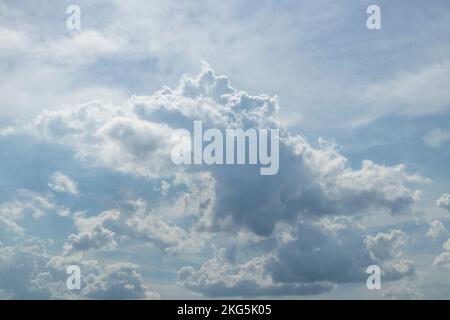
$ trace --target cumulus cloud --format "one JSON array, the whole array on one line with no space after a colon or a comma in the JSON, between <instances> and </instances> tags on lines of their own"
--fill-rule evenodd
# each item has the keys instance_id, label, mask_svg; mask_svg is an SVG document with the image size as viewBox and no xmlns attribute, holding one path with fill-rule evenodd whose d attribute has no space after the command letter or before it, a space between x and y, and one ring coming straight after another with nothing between
<instances>
[{"instance_id":1,"label":"cumulus cloud","mask_svg":"<svg viewBox=\"0 0 450 320\"><path fill-rule=\"evenodd\" d=\"M86 217L82 214L78 214L75 218L74 225L79 233L68 235L69 242L64 245L64 250L66 254L68 254L79 251L87 251L93 249L109 251L115 249L117 245L116 238L116 234L108 228L108 223L113 223L118 220L120 214L115 211L107 211L96 216L90 217Z\"/></svg>"},{"instance_id":2,"label":"cumulus cloud","mask_svg":"<svg viewBox=\"0 0 450 320\"><path fill-rule=\"evenodd\" d=\"M436 201L436 205L439 207L447 210L450 211L450 194L446 193L445 193Z\"/></svg>"},{"instance_id":3,"label":"cumulus cloud","mask_svg":"<svg viewBox=\"0 0 450 320\"><path fill-rule=\"evenodd\" d=\"M392 259L402 254L401 249L404 247L408 240L407 235L403 231L399 230L391 230L386 233L379 233L375 236L368 236L365 241L367 247L370 251L372 258L379 261Z\"/></svg>"},{"instance_id":4,"label":"cumulus cloud","mask_svg":"<svg viewBox=\"0 0 450 320\"><path fill-rule=\"evenodd\" d=\"M16 299L48 299L51 295L50 290L44 280L46 276L45 271L45 266L48 260L48 256L40 242L35 240L30 240L20 245L14 246L4 246L0 244L0 273L3 277L0 277L0 291L4 291L9 298Z\"/></svg>"},{"instance_id":5,"label":"cumulus cloud","mask_svg":"<svg viewBox=\"0 0 450 320\"><path fill-rule=\"evenodd\" d=\"M400 256L399 250L400 245L391 245L390 254L386 254L380 259L376 260L372 257L364 239L364 229L349 218L344 217L330 219L326 218L316 222L302 222L295 228L288 227L281 229L276 237L264 242L265 254L242 263L236 262L226 256L226 249L219 250L214 258L205 262L198 270L190 266L183 267L178 273L179 284L189 289L207 296L222 296L235 295L239 296L266 295L308 295L326 292L331 290L335 284L344 283L365 283L367 276L366 269L369 265L376 264L381 265L384 276L388 281L396 280L414 275L414 267L411 261L395 259ZM249 246L254 251L258 251L258 246L253 243ZM382 237L377 235L376 239ZM389 240L394 242L399 240Z\"/></svg>"},{"instance_id":6,"label":"cumulus cloud","mask_svg":"<svg viewBox=\"0 0 450 320\"><path fill-rule=\"evenodd\" d=\"M0 294L5 297L15 299L159 299L159 294L148 289L141 276L136 265L126 262L102 263L96 260L90 260L78 255L63 256L51 255L47 252L42 242L36 239L30 238L16 245L4 246L0 244L0 274L4 275L0 279ZM72 291L66 288L66 268L70 265L76 265L80 267L81 275L81 290Z\"/></svg>"},{"instance_id":7,"label":"cumulus cloud","mask_svg":"<svg viewBox=\"0 0 450 320\"><path fill-rule=\"evenodd\" d=\"M180 171L190 172L191 168L174 167L169 158L171 143L169 139L171 129L180 128L192 130L193 120L202 120L205 127L228 128L281 127L275 117L279 108L277 99L266 95L251 96L230 86L228 79L223 76L216 76L210 67L205 64L198 78L184 77L176 89L164 88L150 96L132 98L126 106L117 106L96 102L65 110L44 113L28 124L28 129L38 136L54 142L63 143L75 149L78 156L119 171L152 178L170 175ZM323 142L318 149L314 148L299 135L292 135L283 128L280 152L280 173L264 180L251 168L239 166L202 167L201 170L212 172L216 187L214 218L215 227L246 227L261 235L269 235L278 221L288 221L296 218L299 214L319 215L334 214L356 214L382 210L393 214L407 213L420 196L420 192L410 188L410 185L428 181L418 176L407 173L403 165L388 167L364 160L360 169L351 169L346 158L337 152L333 145Z\"/></svg>"},{"instance_id":8,"label":"cumulus cloud","mask_svg":"<svg viewBox=\"0 0 450 320\"><path fill-rule=\"evenodd\" d=\"M414 267L409 260L398 260L407 236L398 229L366 238L364 229L356 223L354 217L384 213L394 215L409 214L421 195L416 186L430 181L407 171L405 165L385 166L366 159L358 166L350 166L348 159L339 152L335 144L320 139L316 148L300 135L293 134L278 121L278 98L263 94L254 96L232 87L227 77L217 75L205 62L198 77L183 76L177 88L164 87L150 96L133 96L125 106L99 101L53 111L45 111L16 130L48 143L62 145L74 152L76 158L92 166L100 166L132 176L147 179L160 187L165 196L147 208L143 202L135 204L131 211L120 209L103 212L96 216L77 215L74 219L76 232L70 235L64 247L65 255L92 250L114 250L131 239L149 242L170 253L199 250L216 235L226 238L245 233L245 240L237 244L260 254L237 261L224 261L221 253L197 270L188 266L179 271L179 283L192 290L208 295L296 295L320 293L331 289L334 284L364 281L366 267L377 262L383 265L388 278L393 280L414 274ZM192 130L194 120L202 120L204 129L211 128L280 128L280 171L274 176L261 176L255 166L174 166L170 159L172 129ZM256 277L246 270L259 270ZM215 277L216 272L222 274L222 280Z\"/></svg>"},{"instance_id":9,"label":"cumulus cloud","mask_svg":"<svg viewBox=\"0 0 450 320\"><path fill-rule=\"evenodd\" d=\"M443 252L436 257L433 263L434 266L441 267L445 269L450 269L450 239L447 240L447 241L443 243L442 248L443 248Z\"/></svg>"},{"instance_id":10,"label":"cumulus cloud","mask_svg":"<svg viewBox=\"0 0 450 320\"><path fill-rule=\"evenodd\" d=\"M178 283L187 288L211 297L248 296L294 295L310 295L317 294L328 291L332 288L331 284L326 282L320 283L274 283L270 277L264 273L265 258L256 258L242 265L232 265L225 257L225 249L220 249L214 258L205 262L198 271L191 267L183 267L178 273Z\"/></svg>"},{"instance_id":11,"label":"cumulus cloud","mask_svg":"<svg viewBox=\"0 0 450 320\"><path fill-rule=\"evenodd\" d=\"M51 189L57 192L73 194L74 195L78 195L78 190L76 182L69 177L65 175L61 172L55 172L50 178L48 185Z\"/></svg>"},{"instance_id":12,"label":"cumulus cloud","mask_svg":"<svg viewBox=\"0 0 450 320\"><path fill-rule=\"evenodd\" d=\"M0 204L0 216L11 222L18 221L28 216L38 219L50 214L62 217L68 217L70 214L70 210L64 206L56 203L51 194L41 194L25 189L17 189L15 199Z\"/></svg>"},{"instance_id":13,"label":"cumulus cloud","mask_svg":"<svg viewBox=\"0 0 450 320\"><path fill-rule=\"evenodd\" d=\"M435 240L441 236L446 234L447 232L446 228L445 227L442 222L436 219L435 219L430 222L430 227L426 234L428 236L434 240Z\"/></svg>"},{"instance_id":14,"label":"cumulus cloud","mask_svg":"<svg viewBox=\"0 0 450 320\"><path fill-rule=\"evenodd\" d=\"M82 293L85 297L93 299L150 299L152 300L159 299L159 294L148 290L144 283L136 265L128 263L115 263L105 267L102 273L98 275L92 273L87 276L84 283L85 287L82 289Z\"/></svg>"},{"instance_id":15,"label":"cumulus cloud","mask_svg":"<svg viewBox=\"0 0 450 320\"><path fill-rule=\"evenodd\" d=\"M183 252L197 252L202 249L209 237L207 233L197 232L202 228L201 216L196 227L184 226L178 226L177 218L190 217L189 211L180 217L177 211L189 209L184 203L187 195L192 195L190 205L194 205L196 201L193 193L182 193L180 197L171 202L156 208L150 208L144 200L140 199L121 204L119 210L110 210L88 217L82 213L77 213L73 221L77 232L69 235L64 247L64 253L68 255L80 252L86 252L90 250L112 251L118 249L120 244L125 245L133 241L139 241L145 243L151 243L164 252L177 254Z\"/></svg>"}]
</instances>

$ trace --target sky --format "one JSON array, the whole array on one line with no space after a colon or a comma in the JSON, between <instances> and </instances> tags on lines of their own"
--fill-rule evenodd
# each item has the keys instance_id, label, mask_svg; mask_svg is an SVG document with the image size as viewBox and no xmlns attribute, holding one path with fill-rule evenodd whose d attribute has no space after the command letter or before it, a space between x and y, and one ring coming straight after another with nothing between
<instances>
[{"instance_id":1,"label":"sky","mask_svg":"<svg viewBox=\"0 0 450 320\"><path fill-rule=\"evenodd\" d=\"M236 1L46 1L0 1L0 299L214 299L219 298L316 299L450 299L450 151L450 3L444 0L416 1ZM229 128L276 128L280 130L279 169L277 175L261 176L253 165L176 165L171 161L172 131L181 128L192 132L194 121L202 121L204 127L222 130ZM381 289L368 290L366 269L373 264L381 268ZM81 289L71 290L66 286L68 265L80 266ZM374 4L380 7L381 29L369 30L367 7ZM81 29L68 29L69 5L79 6Z\"/></svg>"}]
</instances>

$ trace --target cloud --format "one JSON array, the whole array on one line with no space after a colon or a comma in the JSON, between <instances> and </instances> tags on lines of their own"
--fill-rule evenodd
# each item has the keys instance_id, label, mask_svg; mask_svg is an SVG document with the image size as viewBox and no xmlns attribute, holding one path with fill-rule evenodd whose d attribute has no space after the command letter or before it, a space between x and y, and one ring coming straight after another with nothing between
<instances>
[{"instance_id":1,"label":"cloud","mask_svg":"<svg viewBox=\"0 0 450 320\"><path fill-rule=\"evenodd\" d=\"M62 217L68 217L71 213L69 209L64 206L57 203L54 201L52 194L41 194L25 189L18 189L16 192L15 199L0 204L0 215L11 221L17 221L29 216L38 219L50 214Z\"/></svg>"},{"instance_id":2,"label":"cloud","mask_svg":"<svg viewBox=\"0 0 450 320\"><path fill-rule=\"evenodd\" d=\"M69 177L65 175L61 172L55 172L50 178L48 185L51 189L57 192L73 194L71 195L77 195L79 194L76 182Z\"/></svg>"},{"instance_id":3,"label":"cloud","mask_svg":"<svg viewBox=\"0 0 450 320\"><path fill-rule=\"evenodd\" d=\"M96 260L90 260L78 255L65 256L51 255L47 252L42 242L36 239L30 238L14 246L6 246L0 245L0 274L4 275L0 279L0 295L12 299L159 299L159 293L150 291L144 283L136 265L126 262L116 261L112 263L102 263ZM70 265L76 265L80 266L82 284L81 289L73 291L66 288L66 268Z\"/></svg>"},{"instance_id":4,"label":"cloud","mask_svg":"<svg viewBox=\"0 0 450 320\"><path fill-rule=\"evenodd\" d=\"M82 289L82 293L86 298L97 299L119 299L123 300L136 299L148 299L152 300L159 299L159 294L154 292L149 291L146 287L138 270L138 266L128 263L115 263L106 266L104 270L101 274L97 275L91 273L86 278L84 283L85 287Z\"/></svg>"},{"instance_id":5,"label":"cloud","mask_svg":"<svg viewBox=\"0 0 450 320\"><path fill-rule=\"evenodd\" d=\"M447 210L450 211L450 194L446 193L445 193L436 201L436 205L439 207Z\"/></svg>"},{"instance_id":6,"label":"cloud","mask_svg":"<svg viewBox=\"0 0 450 320\"><path fill-rule=\"evenodd\" d=\"M116 239L116 234L108 228L108 223L113 223L117 221L120 214L115 211L106 211L97 216L89 217L85 217L81 214L78 214L75 218L74 225L79 233L68 235L69 242L64 245L64 253L69 254L79 251L87 251L92 249L103 250L107 251L116 249L117 245Z\"/></svg>"},{"instance_id":7,"label":"cloud","mask_svg":"<svg viewBox=\"0 0 450 320\"><path fill-rule=\"evenodd\" d=\"M390 299L395 300L420 300L424 298L424 297L419 288L412 283L407 281L402 281L398 283L393 285L392 285L386 289L383 289L383 296Z\"/></svg>"},{"instance_id":8,"label":"cloud","mask_svg":"<svg viewBox=\"0 0 450 320\"><path fill-rule=\"evenodd\" d=\"M5 27L0 27L0 56L3 58L16 56L19 51L21 53L30 45L28 37L24 32L18 30L3 28Z\"/></svg>"},{"instance_id":9,"label":"cloud","mask_svg":"<svg viewBox=\"0 0 450 320\"><path fill-rule=\"evenodd\" d=\"M0 291L4 291L9 298L16 299L48 299L51 295L50 291L46 283L40 280L45 279L45 266L49 257L45 252L41 244L37 241L27 241L21 245L15 246L6 246L0 245L0 273L3 277L0 277Z\"/></svg>"},{"instance_id":10,"label":"cloud","mask_svg":"<svg viewBox=\"0 0 450 320\"><path fill-rule=\"evenodd\" d=\"M426 145L430 146L431 147L439 148L442 144L450 140L450 131L446 130L438 129L433 129L426 134L423 139Z\"/></svg>"},{"instance_id":11,"label":"cloud","mask_svg":"<svg viewBox=\"0 0 450 320\"><path fill-rule=\"evenodd\" d=\"M10 126L6 126L8 127L0 128L0 137L8 137L6 136L12 135L16 132L15 131L14 127Z\"/></svg>"},{"instance_id":12,"label":"cloud","mask_svg":"<svg viewBox=\"0 0 450 320\"><path fill-rule=\"evenodd\" d=\"M447 234L447 231L445 227L442 222L436 219L435 219L430 222L430 227L426 234L428 236L434 240L432 241L434 241L442 235Z\"/></svg>"},{"instance_id":13,"label":"cloud","mask_svg":"<svg viewBox=\"0 0 450 320\"><path fill-rule=\"evenodd\" d=\"M316 283L308 284L282 283L276 284L265 274L264 269L265 260L261 258L256 258L242 265L233 265L229 263L225 257L225 249L220 249L214 258L205 262L198 271L191 267L183 267L177 274L179 284L187 288L210 297L251 296L304 295L311 295L329 291L333 286L329 283Z\"/></svg>"},{"instance_id":14,"label":"cloud","mask_svg":"<svg viewBox=\"0 0 450 320\"><path fill-rule=\"evenodd\" d=\"M430 181L407 171L405 165L385 166L366 159L358 166L350 166L349 160L338 151L335 144L321 139L315 148L300 135L292 133L278 121L278 99L264 94L254 96L232 87L227 77L217 76L208 64L204 63L200 74L196 77L184 76L175 89L165 87L149 96L134 96L124 105L96 101L55 111L45 111L16 129L23 134L31 134L39 141L63 146L74 152L76 159L93 168L102 167L133 177L146 179L154 185L163 186L165 195L149 206L142 200L130 201L128 209L122 207L103 212L96 216L76 215L73 220L76 232L71 234L64 246L64 254L71 255L81 252L116 250L133 241L152 243L166 253L197 252L213 240L243 236L232 240L239 247L258 253L226 263L222 280L214 278L217 265L223 262L220 254L198 270L186 266L179 274L179 283L191 290L210 295L292 295L319 294L330 290L336 283L364 282L366 267L377 262L383 265L387 278L394 280L414 274L412 261L398 259L406 235L398 229L365 238L365 230L354 221L356 217L380 214L402 215L410 213L421 194L415 187ZM172 129L182 128L192 130L193 120L202 120L204 128L280 128L280 172L273 176L261 176L255 166L174 166L170 159ZM262 270L255 279L248 271L250 267Z\"/></svg>"},{"instance_id":15,"label":"cloud","mask_svg":"<svg viewBox=\"0 0 450 320\"><path fill-rule=\"evenodd\" d=\"M366 98L372 103L374 113L378 115L385 113L407 114L418 116L432 114L441 114L447 112L450 104L450 93L445 89L449 86L450 65L450 61L446 60L423 68L415 72L407 71L397 74L394 78L369 86L365 93Z\"/></svg>"},{"instance_id":16,"label":"cloud","mask_svg":"<svg viewBox=\"0 0 450 320\"><path fill-rule=\"evenodd\" d=\"M187 195L183 193L180 197L175 199L174 203L168 203L162 207L151 209L145 201L140 199L121 204L117 210L110 210L88 217L81 213L75 215L74 223L77 233L70 234L64 246L64 253L68 255L80 252L85 252L92 250L110 251L119 249L134 241L153 244L163 252L176 254L197 252L205 246L208 235L199 231L199 229L179 226L176 218L180 218L175 211L189 208L184 206L178 209L180 202L184 202ZM175 220L171 219L169 211L173 211ZM191 206L197 202L192 198ZM188 213L184 213L184 217L188 216Z\"/></svg>"},{"instance_id":17,"label":"cloud","mask_svg":"<svg viewBox=\"0 0 450 320\"><path fill-rule=\"evenodd\" d=\"M70 64L78 63L87 64L93 63L96 59L122 53L126 47L124 40L118 36L110 35L94 30L81 30L78 32L73 33L66 37L59 38L44 44L47 47L45 51L40 50L40 52L45 52L46 57L53 57L58 63L67 64L70 60Z\"/></svg>"},{"instance_id":18,"label":"cloud","mask_svg":"<svg viewBox=\"0 0 450 320\"><path fill-rule=\"evenodd\" d=\"M402 254L401 249L404 247L408 240L407 235L403 231L399 230L391 230L386 233L379 233L375 236L368 236L365 241L367 247L370 251L372 258L379 261L392 259Z\"/></svg>"},{"instance_id":19,"label":"cloud","mask_svg":"<svg viewBox=\"0 0 450 320\"><path fill-rule=\"evenodd\" d=\"M450 271L450 239L447 240L447 241L443 243L442 248L443 248L443 252L436 257L433 263L433 265L437 267L441 267L445 269L449 269Z\"/></svg>"},{"instance_id":20,"label":"cloud","mask_svg":"<svg viewBox=\"0 0 450 320\"><path fill-rule=\"evenodd\" d=\"M363 228L347 217L332 218L325 218L318 222L300 222L296 228L287 226L278 230L278 235L268 240L262 240L260 244L251 243L247 249L244 245L240 250L256 252L263 248L264 255L253 258L245 262L239 263L228 257L226 248L219 250L213 259L207 261L197 270L190 266L184 266L178 273L178 283L189 289L207 296L244 296L275 295L294 296L318 294L332 290L336 283L365 283L367 277L366 270L369 265L380 264L382 268L384 278L388 281L414 276L414 267L411 261L395 259L400 256L400 245L390 245L390 254L384 254L382 259L374 260L364 238ZM382 236L378 235L370 238L369 242L378 241ZM398 236L394 235L389 242L398 242Z\"/></svg>"},{"instance_id":21,"label":"cloud","mask_svg":"<svg viewBox=\"0 0 450 320\"><path fill-rule=\"evenodd\" d=\"M280 149L280 173L264 180L253 169L240 166L229 166L190 168L173 166L169 157L172 144L169 138L172 129L181 128L192 130L193 120L202 120L205 127L216 127L221 129L237 127L248 128L266 128L281 127L275 118L279 107L276 98L265 95L251 96L230 86L229 81L225 76L217 76L208 65L204 63L202 72L195 78L185 76L176 89L164 88L150 96L133 97L126 106L95 102L60 111L44 112L26 125L26 130L47 141L66 145L76 151L79 158L126 173L153 178L172 176L180 172L206 171L212 173L216 190L214 218L216 227L221 228L225 226L246 227L261 235L269 235L278 221L289 221L301 214L318 216L330 214L346 214L351 215L367 212L386 211L392 214L407 213L420 196L420 191L410 189L410 185L429 181L418 176L407 173L404 165L388 167L364 160L360 169L353 169L349 167L347 158L338 153L333 144L321 141L319 148L314 148L301 136L293 135L283 128ZM238 177L241 182L236 184Z\"/></svg>"}]
</instances>

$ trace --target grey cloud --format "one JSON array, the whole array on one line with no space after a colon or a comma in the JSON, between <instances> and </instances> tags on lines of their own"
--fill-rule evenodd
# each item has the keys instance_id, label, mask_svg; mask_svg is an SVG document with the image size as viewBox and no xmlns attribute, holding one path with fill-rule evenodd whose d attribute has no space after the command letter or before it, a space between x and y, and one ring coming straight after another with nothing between
<instances>
[{"instance_id":1,"label":"grey cloud","mask_svg":"<svg viewBox=\"0 0 450 320\"><path fill-rule=\"evenodd\" d=\"M248 296L292 295L308 295L319 294L328 291L332 288L332 284L326 282L310 283L274 283L264 272L265 258L256 258L242 265L234 265L229 263L225 257L225 250L219 250L214 258L205 262L201 268L197 271L190 267L183 267L178 273L178 283L187 288L205 295L211 297Z\"/></svg>"},{"instance_id":2,"label":"grey cloud","mask_svg":"<svg viewBox=\"0 0 450 320\"><path fill-rule=\"evenodd\" d=\"M274 295L307 295L318 294L332 290L335 284L344 283L360 283L363 287L367 278L366 268L374 264L380 265L383 273L383 280L392 281L415 275L414 266L411 261L403 259L397 259L401 253L401 246L396 244L399 242L395 234L387 243L390 245L389 254L382 255L382 259L374 260L365 240L364 229L348 217L332 218L326 218L316 222L310 221L300 222L297 227L278 231L279 235L271 239L274 243L263 255L241 263L234 259L229 260L225 249L219 250L215 257L207 261L197 270L189 266L182 268L178 273L179 284L189 289L207 296L246 295L263 295L268 292ZM372 238L371 242L382 237L383 233Z\"/></svg>"},{"instance_id":3,"label":"grey cloud","mask_svg":"<svg viewBox=\"0 0 450 320\"><path fill-rule=\"evenodd\" d=\"M86 278L82 292L85 297L95 299L159 299L159 294L149 291L146 287L136 265L128 263L116 263L107 266L100 275L89 274Z\"/></svg>"}]
</instances>

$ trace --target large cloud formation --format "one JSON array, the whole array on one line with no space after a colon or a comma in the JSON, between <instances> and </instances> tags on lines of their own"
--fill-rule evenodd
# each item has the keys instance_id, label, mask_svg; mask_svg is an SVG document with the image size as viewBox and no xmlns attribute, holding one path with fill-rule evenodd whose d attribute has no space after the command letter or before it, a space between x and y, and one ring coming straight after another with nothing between
<instances>
[{"instance_id":1,"label":"large cloud formation","mask_svg":"<svg viewBox=\"0 0 450 320\"><path fill-rule=\"evenodd\" d=\"M216 256L197 267L185 266L178 273L178 284L207 296L249 296L317 294L330 290L338 283L365 283L365 269L372 264L380 264L387 279L395 280L415 274L412 262L400 257L408 237L399 229L371 236L356 221L358 217L383 213L394 215L410 213L421 192L414 187L429 180L407 172L404 165L386 166L367 160L355 168L333 143L322 140L315 146L307 142L301 135L293 134L278 121L277 114L279 108L278 99L265 94L254 96L232 87L227 77L217 75L205 62L198 77L184 76L176 89L165 87L149 96L133 96L125 106L108 102L96 101L55 111L45 111L13 132L30 134L42 142L61 145L73 151L77 159L93 167L101 167L149 181L160 196L153 204L141 199L129 199L128 203L96 215L75 214L73 218L75 230L64 244L64 257L71 257L85 252L119 250L131 241L142 241L154 244L164 252L173 253L199 250L209 244L216 248ZM217 165L175 166L169 157L173 146L170 136L173 130L181 128L192 131L194 120L202 120L204 129L248 128L280 128L280 167L277 175L262 177L254 165ZM49 186L55 191L77 195L81 192L73 181L58 173L52 176ZM141 297L146 296L132 265L121 265L107 270L130 276ZM89 285L91 297L107 297L99 291L98 281L123 282L124 276L106 276L97 276ZM127 295L125 291L110 284L116 295Z\"/></svg>"}]
</instances>

